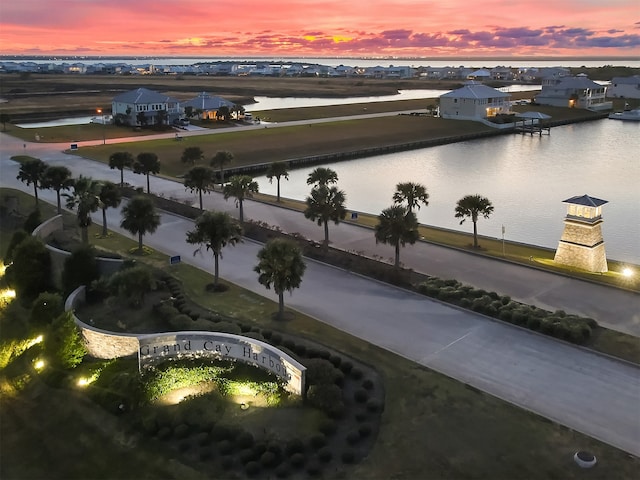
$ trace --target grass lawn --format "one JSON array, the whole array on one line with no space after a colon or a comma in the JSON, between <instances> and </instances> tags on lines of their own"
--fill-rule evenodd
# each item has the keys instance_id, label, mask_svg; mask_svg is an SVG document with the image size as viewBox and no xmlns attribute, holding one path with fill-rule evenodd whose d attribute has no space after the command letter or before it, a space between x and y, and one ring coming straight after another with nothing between
<instances>
[{"instance_id":1,"label":"grass lawn","mask_svg":"<svg viewBox=\"0 0 640 480\"><path fill-rule=\"evenodd\" d=\"M559 479L598 478L633 478L640 466L637 459L595 440L555 424L446 377L297 312L291 320L279 323L270 318L278 306L268 299L234 286L223 294L205 293L205 285L211 281L211 275L184 264L170 267L162 255L139 258L163 267L181 280L188 295L199 304L250 323L314 340L374 366L384 378L386 397L381 429L372 453L349 474L351 478L384 479L435 478ZM2 385L3 420L0 424L0 447L3 453L0 474L3 478L121 478L128 476L178 478L225 478L224 474L200 471L197 464L187 466L152 441L140 441L127 436L117 417L93 405L77 391L51 388L32 378L34 374L27 357L21 357L22 364L14 364L12 372L0 371ZM581 449L592 451L600 460L597 468L587 471L580 469L572 460L572 454ZM136 245L134 241L115 234L101 241L105 246L124 253ZM38 449L32 448L34 437L55 440L40 442ZM17 321L1 313L0 322ZM92 235L91 242L100 241Z\"/></svg>"}]
</instances>

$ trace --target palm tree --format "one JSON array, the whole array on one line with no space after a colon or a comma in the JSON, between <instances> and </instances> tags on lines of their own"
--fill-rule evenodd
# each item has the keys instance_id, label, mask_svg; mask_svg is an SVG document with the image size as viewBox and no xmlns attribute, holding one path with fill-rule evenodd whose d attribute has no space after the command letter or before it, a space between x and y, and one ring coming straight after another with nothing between
<instances>
[{"instance_id":1,"label":"palm tree","mask_svg":"<svg viewBox=\"0 0 640 480\"><path fill-rule=\"evenodd\" d=\"M157 111L156 118L157 124L160 126L164 125L168 120L168 113L166 110L162 109Z\"/></svg>"},{"instance_id":2,"label":"palm tree","mask_svg":"<svg viewBox=\"0 0 640 480\"><path fill-rule=\"evenodd\" d=\"M77 213L78 225L81 229L83 243L88 244L88 228L92 223L91 214L97 211L100 207L100 201L99 196L101 184L89 177L85 177L81 175L74 183L72 193L62 195L67 199L66 204L67 208L72 209L77 208Z\"/></svg>"},{"instance_id":3,"label":"palm tree","mask_svg":"<svg viewBox=\"0 0 640 480\"><path fill-rule=\"evenodd\" d=\"M226 212L213 212L207 211L197 218L195 224L195 230L187 232L187 243L202 245L194 253L200 252L203 244L207 250L211 250L214 258L214 281L213 286L215 291L218 285L219 273L219 258L222 257L221 252L224 247L228 245L232 246L241 241L242 233L242 226Z\"/></svg>"},{"instance_id":4,"label":"palm tree","mask_svg":"<svg viewBox=\"0 0 640 480\"><path fill-rule=\"evenodd\" d=\"M6 123L10 122L11 118L10 115L4 112L0 113L0 123L4 124L3 125L3 131L6 131Z\"/></svg>"},{"instance_id":5,"label":"palm tree","mask_svg":"<svg viewBox=\"0 0 640 480\"><path fill-rule=\"evenodd\" d=\"M102 182L98 197L100 201L100 207L102 211L103 222L102 237L107 237L108 233L106 211L109 208L116 208L120 205L122 198L121 192L117 185L108 181Z\"/></svg>"},{"instance_id":6,"label":"palm tree","mask_svg":"<svg viewBox=\"0 0 640 480\"><path fill-rule=\"evenodd\" d=\"M36 158L31 158L22 163L16 178L24 183L28 186L32 184L34 185L34 189L35 203L37 208L39 202L38 195L38 189L43 178L44 173L47 167L47 164L41 160Z\"/></svg>"},{"instance_id":7,"label":"palm tree","mask_svg":"<svg viewBox=\"0 0 640 480\"><path fill-rule=\"evenodd\" d=\"M160 169L160 163L156 154L148 152L143 152L138 154L136 160L133 165L133 170L135 174L142 174L146 175L147 181L147 193L150 193L150 188L149 175L159 173Z\"/></svg>"},{"instance_id":8,"label":"palm tree","mask_svg":"<svg viewBox=\"0 0 640 480\"><path fill-rule=\"evenodd\" d=\"M198 161L203 159L204 154L201 148L193 146L194 147L187 147L183 152L181 159L182 163L187 163L193 165Z\"/></svg>"},{"instance_id":9,"label":"palm tree","mask_svg":"<svg viewBox=\"0 0 640 480\"><path fill-rule=\"evenodd\" d=\"M217 117L223 120L223 121L227 121L229 119L230 115L230 109L227 105L223 105L218 108L217 113Z\"/></svg>"},{"instance_id":10,"label":"palm tree","mask_svg":"<svg viewBox=\"0 0 640 480\"><path fill-rule=\"evenodd\" d=\"M337 172L329 168L321 167L317 167L308 175L307 182L308 185L321 186L326 186L330 184L334 184L338 182L338 177Z\"/></svg>"},{"instance_id":11,"label":"palm tree","mask_svg":"<svg viewBox=\"0 0 640 480\"><path fill-rule=\"evenodd\" d=\"M393 195L393 200L395 204L402 204L406 202L406 205L408 212L413 212L413 208L417 208L419 211L421 204L428 206L429 193L428 194L425 186L421 184L412 182L407 182L403 183L398 183L396 187L396 191Z\"/></svg>"},{"instance_id":12,"label":"palm tree","mask_svg":"<svg viewBox=\"0 0 640 480\"><path fill-rule=\"evenodd\" d=\"M223 194L226 201L229 197L234 197L236 200L236 206L239 207L239 218L241 223L244 223L243 208L243 201L248 198L252 198L254 193L257 193L259 188L257 182L247 175L235 175L230 178L228 183L223 188Z\"/></svg>"},{"instance_id":13,"label":"palm tree","mask_svg":"<svg viewBox=\"0 0 640 480\"><path fill-rule=\"evenodd\" d=\"M213 157L210 162L210 166L219 168L220 176L220 183L224 185L224 166L232 162L234 158L233 153L226 151L218 151Z\"/></svg>"},{"instance_id":14,"label":"palm tree","mask_svg":"<svg viewBox=\"0 0 640 480\"><path fill-rule=\"evenodd\" d=\"M328 222L333 221L336 225L345 218L347 212L345 206L346 197L344 192L335 186L329 187L326 185L322 185L313 188L309 197L305 198L307 207L304 212L304 216L312 221L316 221L319 226L324 225L324 246L326 252L328 250L329 238Z\"/></svg>"},{"instance_id":15,"label":"palm tree","mask_svg":"<svg viewBox=\"0 0 640 480\"><path fill-rule=\"evenodd\" d=\"M462 218L460 224L464 223L466 217L470 217L473 223L474 248L478 248L477 233L477 223L479 215L482 215L487 220L493 212L494 208L489 199L488 199L477 194L474 195L468 195L459 200L455 209L455 218Z\"/></svg>"},{"instance_id":16,"label":"palm tree","mask_svg":"<svg viewBox=\"0 0 640 480\"><path fill-rule=\"evenodd\" d=\"M200 210L203 210L203 204L202 193L207 193L213 190L214 180L214 172L211 168L202 166L193 167L193 168L187 172L184 178L184 186L192 192L196 191L199 195Z\"/></svg>"},{"instance_id":17,"label":"palm tree","mask_svg":"<svg viewBox=\"0 0 640 480\"><path fill-rule=\"evenodd\" d=\"M382 211L378 218L378 223L375 227L375 233L376 243L380 242L385 244L389 244L395 246L395 257L394 264L395 268L399 268L400 264L400 246L404 247L406 243L413 244L419 239L418 224L415 214L404 207L400 205L394 205Z\"/></svg>"},{"instance_id":18,"label":"palm tree","mask_svg":"<svg viewBox=\"0 0 640 480\"><path fill-rule=\"evenodd\" d=\"M259 264L253 268L259 275L258 279L260 284L264 285L269 290L273 284L273 288L279 299L278 319L282 319L284 314L284 292L288 290L291 294L295 288L299 288L306 266L303 260L302 254L298 246L290 240L278 238L270 241L258 252Z\"/></svg>"},{"instance_id":19,"label":"palm tree","mask_svg":"<svg viewBox=\"0 0 640 480\"><path fill-rule=\"evenodd\" d=\"M49 166L45 169L41 183L42 188L51 189L55 189L57 196L57 213L62 214L61 203L61 190L68 190L73 186L74 182L71 171L66 166Z\"/></svg>"},{"instance_id":20,"label":"palm tree","mask_svg":"<svg viewBox=\"0 0 640 480\"><path fill-rule=\"evenodd\" d=\"M127 152L115 152L109 156L109 165L110 169L118 169L120 172L120 187L124 186L123 171L125 167L131 168L134 162L134 159L131 153Z\"/></svg>"},{"instance_id":21,"label":"palm tree","mask_svg":"<svg viewBox=\"0 0 640 480\"><path fill-rule=\"evenodd\" d=\"M286 162L280 161L271 163L267 170L266 177L268 178L270 183L272 183L273 178L276 178L277 184L277 202L280 202L280 182L281 176L288 180L289 176L288 171L288 166Z\"/></svg>"},{"instance_id":22,"label":"palm tree","mask_svg":"<svg viewBox=\"0 0 640 480\"><path fill-rule=\"evenodd\" d=\"M134 235L138 234L138 248L137 253L143 254L143 244L142 240L144 234L155 232L160 223L160 217L156 212L152 199L143 195L139 195L132 198L126 206L122 210L122 214L123 218L121 222L121 227L125 229Z\"/></svg>"}]
</instances>

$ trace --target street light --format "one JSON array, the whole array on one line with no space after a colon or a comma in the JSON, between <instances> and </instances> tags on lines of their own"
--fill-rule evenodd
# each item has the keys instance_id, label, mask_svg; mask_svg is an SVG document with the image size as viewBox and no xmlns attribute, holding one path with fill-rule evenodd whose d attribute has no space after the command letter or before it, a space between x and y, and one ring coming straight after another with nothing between
<instances>
[{"instance_id":1,"label":"street light","mask_svg":"<svg viewBox=\"0 0 640 480\"><path fill-rule=\"evenodd\" d=\"M103 138L103 144L106 144L106 138L105 125L105 121L103 111L102 109L97 109L97 113L101 115L102 128Z\"/></svg>"}]
</instances>

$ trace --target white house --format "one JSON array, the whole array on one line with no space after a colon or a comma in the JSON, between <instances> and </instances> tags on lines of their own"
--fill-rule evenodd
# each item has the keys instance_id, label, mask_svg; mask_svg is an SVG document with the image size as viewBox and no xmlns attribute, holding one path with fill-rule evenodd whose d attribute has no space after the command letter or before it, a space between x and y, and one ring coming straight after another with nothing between
<instances>
[{"instance_id":1,"label":"white house","mask_svg":"<svg viewBox=\"0 0 640 480\"><path fill-rule=\"evenodd\" d=\"M462 87L458 89L440 96L440 116L444 118L467 120L479 120L495 116L499 114L508 112L510 105L510 95L493 88L473 82L468 82Z\"/></svg>"},{"instance_id":2,"label":"white house","mask_svg":"<svg viewBox=\"0 0 640 480\"><path fill-rule=\"evenodd\" d=\"M583 75L579 75L574 77L561 77L554 81L547 84L543 83L541 91L534 99L537 104L562 107L577 108L593 110L604 110L612 108L612 102L606 102L606 87L594 82Z\"/></svg>"},{"instance_id":3,"label":"white house","mask_svg":"<svg viewBox=\"0 0 640 480\"><path fill-rule=\"evenodd\" d=\"M625 98L640 99L640 75L634 75L636 76L624 77L615 77L611 80L611 84L607 89L607 96L613 98Z\"/></svg>"},{"instance_id":4,"label":"white house","mask_svg":"<svg viewBox=\"0 0 640 480\"><path fill-rule=\"evenodd\" d=\"M179 118L181 114L180 104L178 100L155 91L149 90L145 88L140 88L123 93L117 96L112 100L112 116L118 122L130 125L152 125L161 123L170 124ZM162 111L166 112L166 119L162 120Z\"/></svg>"}]
</instances>

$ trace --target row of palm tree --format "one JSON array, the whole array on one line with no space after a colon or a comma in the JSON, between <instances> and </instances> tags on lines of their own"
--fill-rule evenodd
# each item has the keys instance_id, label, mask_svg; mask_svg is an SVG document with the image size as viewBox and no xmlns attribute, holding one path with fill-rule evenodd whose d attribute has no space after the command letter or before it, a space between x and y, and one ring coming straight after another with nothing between
<instances>
[{"instance_id":1,"label":"row of palm tree","mask_svg":"<svg viewBox=\"0 0 640 480\"><path fill-rule=\"evenodd\" d=\"M38 194L39 188L56 190L58 215L62 213L62 198L64 196L66 208L76 211L78 225L81 230L81 236L83 243L88 244L88 229L92 224L91 214L102 209L102 236L106 237L108 233L107 218L106 211L110 208L117 208L122 200L122 195L119 187L112 182L95 180L81 175L77 178L73 178L71 170L64 166L51 166L37 158L25 161L20 167L17 178L28 185L34 185L34 191L36 202L36 209L39 205ZM135 196L123 209L121 226L131 233L139 236L139 253L143 250L142 237L145 233L153 233L159 225L159 216L155 212L155 208L152 200L144 196Z\"/></svg>"}]
</instances>

